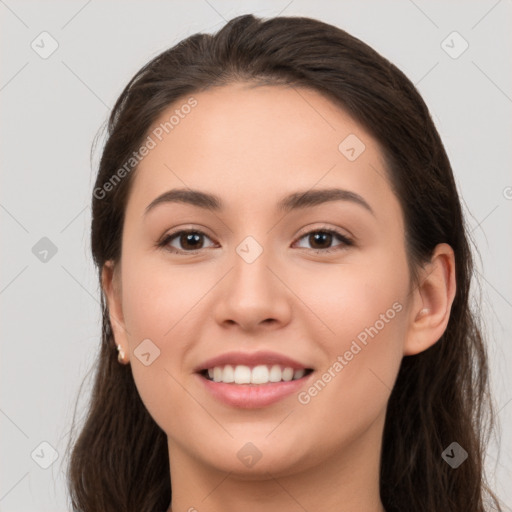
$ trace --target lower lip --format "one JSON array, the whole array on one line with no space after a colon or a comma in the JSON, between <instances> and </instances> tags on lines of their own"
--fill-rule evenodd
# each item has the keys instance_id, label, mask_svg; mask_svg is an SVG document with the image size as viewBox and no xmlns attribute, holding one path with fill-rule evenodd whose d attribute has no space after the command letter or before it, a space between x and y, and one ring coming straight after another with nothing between
<instances>
[{"instance_id":1,"label":"lower lip","mask_svg":"<svg viewBox=\"0 0 512 512\"><path fill-rule=\"evenodd\" d=\"M228 384L209 380L201 374L197 374L199 378L204 384L207 390L217 399L224 403L235 407L244 408L261 408L273 404L298 391L315 372L313 372L299 379L290 381L283 381L275 383L261 384Z\"/></svg>"}]
</instances>

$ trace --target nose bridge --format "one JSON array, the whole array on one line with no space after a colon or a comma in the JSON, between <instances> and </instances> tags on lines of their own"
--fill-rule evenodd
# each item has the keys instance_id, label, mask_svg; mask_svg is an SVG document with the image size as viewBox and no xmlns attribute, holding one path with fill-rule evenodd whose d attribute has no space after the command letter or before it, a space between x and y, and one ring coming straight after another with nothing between
<instances>
[{"instance_id":1,"label":"nose bridge","mask_svg":"<svg viewBox=\"0 0 512 512\"><path fill-rule=\"evenodd\" d=\"M270 319L277 320L282 323L289 314L288 301L286 297L286 288L275 275L279 266L270 247L266 247L269 243L269 237L262 235L247 235L235 248L230 263L231 271L220 290L216 303L216 315L219 322L235 322L246 328L253 326Z\"/></svg>"},{"instance_id":2,"label":"nose bridge","mask_svg":"<svg viewBox=\"0 0 512 512\"><path fill-rule=\"evenodd\" d=\"M258 239L253 235L247 235L235 248L235 254L233 258L233 269L232 284L237 290L242 292L242 296L246 294L252 295L258 293L270 293L269 288L273 288L272 280L275 278L269 269L272 265L272 252L269 246L268 237L262 235L258 235Z\"/></svg>"}]
</instances>

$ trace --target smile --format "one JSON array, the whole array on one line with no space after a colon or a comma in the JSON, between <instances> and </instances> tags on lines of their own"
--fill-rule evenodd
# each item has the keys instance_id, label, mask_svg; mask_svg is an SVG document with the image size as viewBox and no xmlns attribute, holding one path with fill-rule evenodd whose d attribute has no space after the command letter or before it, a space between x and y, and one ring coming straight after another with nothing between
<instances>
[{"instance_id":1,"label":"smile","mask_svg":"<svg viewBox=\"0 0 512 512\"><path fill-rule=\"evenodd\" d=\"M209 380L215 382L220 382L228 384L247 384L262 385L271 383L286 382L298 380L313 371L305 368L296 369L275 364L273 365L259 365L251 367L246 365L232 365L216 366L203 371L202 375Z\"/></svg>"},{"instance_id":2,"label":"smile","mask_svg":"<svg viewBox=\"0 0 512 512\"><path fill-rule=\"evenodd\" d=\"M223 367L215 367L196 373L208 394L225 405L243 409L253 409L269 406L291 395L298 393L313 376L313 369L299 369L293 370L289 367L259 365L252 368L244 365L231 366L227 365ZM232 382L224 382L225 379Z\"/></svg>"}]
</instances>

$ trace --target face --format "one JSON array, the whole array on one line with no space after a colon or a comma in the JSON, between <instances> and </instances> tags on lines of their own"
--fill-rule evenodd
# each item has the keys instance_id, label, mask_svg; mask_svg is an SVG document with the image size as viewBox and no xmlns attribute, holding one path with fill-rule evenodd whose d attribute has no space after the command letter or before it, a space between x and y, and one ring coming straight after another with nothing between
<instances>
[{"instance_id":1,"label":"face","mask_svg":"<svg viewBox=\"0 0 512 512\"><path fill-rule=\"evenodd\" d=\"M170 449L209 467L253 477L271 470L275 474L293 473L350 451L384 421L386 405L404 353L411 295L401 208L391 189L378 143L346 113L316 91L278 86L251 87L246 84L233 84L192 95L197 101L166 134L156 129L187 102L187 98L169 107L148 133L155 144L137 168L125 212L121 262L116 268L118 293L111 303L116 317L114 328L116 339L128 352L136 385L147 410L168 436ZM239 383L255 376L254 366L265 366L270 374L275 363L284 370L273 378L288 379L291 370L310 369L298 380L253 385L210 381L199 373L211 359L230 353L217 367L231 362ZM162 201L147 207L164 193L177 189L192 190L217 196L220 208L209 209L183 201ZM307 195L326 189L344 190L328 200L317 195L306 201ZM230 380L230 370L215 370L214 378ZM243 366L232 354L255 355ZM248 456L262 457L251 468ZM296 198L285 208L281 206L289 196ZM255 374L267 378L266 370L261 368ZM264 359L271 352L276 359Z\"/></svg>"}]
</instances>

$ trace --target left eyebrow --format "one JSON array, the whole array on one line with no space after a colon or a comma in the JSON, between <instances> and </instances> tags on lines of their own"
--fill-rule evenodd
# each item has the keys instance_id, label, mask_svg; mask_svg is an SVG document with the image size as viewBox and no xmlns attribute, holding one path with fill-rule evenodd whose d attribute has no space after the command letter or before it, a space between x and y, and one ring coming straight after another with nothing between
<instances>
[{"instance_id":1,"label":"left eyebrow","mask_svg":"<svg viewBox=\"0 0 512 512\"><path fill-rule=\"evenodd\" d=\"M347 201L352 202L363 207L375 216L374 211L365 199L358 194L348 190L336 188L309 190L301 192L296 192L287 196L277 203L277 207L279 211L286 212L296 209L311 207L327 202L338 201Z\"/></svg>"},{"instance_id":2,"label":"left eyebrow","mask_svg":"<svg viewBox=\"0 0 512 512\"><path fill-rule=\"evenodd\" d=\"M336 188L330 188L328 189L323 189L300 191L287 195L277 203L277 210L283 212L287 212L298 209L311 207L328 202L340 200L352 202L363 207L373 215L375 215L373 210L366 200L357 193L347 190ZM220 211L224 208L224 204L221 198L213 194L191 189L173 189L162 194L153 200L146 208L144 214L145 215L159 204L176 202L190 204L197 207L216 212Z\"/></svg>"}]
</instances>

